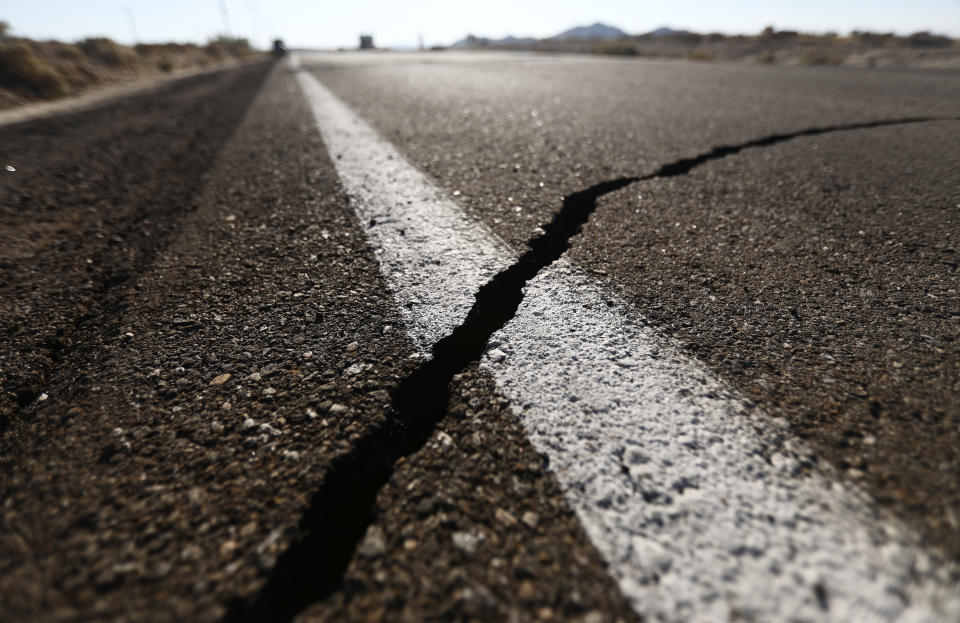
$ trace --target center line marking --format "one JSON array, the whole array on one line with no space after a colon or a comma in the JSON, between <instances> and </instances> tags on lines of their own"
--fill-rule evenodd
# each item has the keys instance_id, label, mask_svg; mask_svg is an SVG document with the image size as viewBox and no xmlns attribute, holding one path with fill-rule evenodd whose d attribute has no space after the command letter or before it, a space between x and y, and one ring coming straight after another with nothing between
<instances>
[{"instance_id":1,"label":"center line marking","mask_svg":"<svg viewBox=\"0 0 960 623\"><path fill-rule=\"evenodd\" d=\"M517 314L492 339L481 365L496 381L537 450L546 455L566 497L624 593L639 614L657 621L927 621L960 620L957 567L920 548L920 539L898 521L876 510L863 491L809 464L810 449L791 438L787 427L751 404L646 322L634 309L561 258L529 282ZM353 207L377 253L383 275L399 304L410 335L424 352L463 321L478 288L516 258L488 228L471 219L441 190L303 68L295 72Z\"/></svg>"}]
</instances>

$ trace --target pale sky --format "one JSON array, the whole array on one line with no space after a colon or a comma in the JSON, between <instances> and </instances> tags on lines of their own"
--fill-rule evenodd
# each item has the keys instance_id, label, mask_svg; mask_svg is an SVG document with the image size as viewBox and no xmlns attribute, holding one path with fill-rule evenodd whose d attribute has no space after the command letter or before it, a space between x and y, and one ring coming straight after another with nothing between
<instances>
[{"instance_id":1,"label":"pale sky","mask_svg":"<svg viewBox=\"0 0 960 623\"><path fill-rule=\"evenodd\" d=\"M924 29L960 38L960 0L734 0L730 1L702 0L413 0L409 2L377 0L0 0L0 19L10 22L14 34L40 39L74 40L89 36L108 36L121 42L204 41L226 29L221 5L225 5L231 33L247 37L264 47L273 37L281 37L292 47L336 48L356 46L359 33L372 33L378 46L414 46L421 35L427 45L452 43L469 33L497 38L509 35L547 37L573 26L602 22L636 35L664 25L701 32L754 33L766 26L812 32L868 30L906 34Z\"/></svg>"}]
</instances>

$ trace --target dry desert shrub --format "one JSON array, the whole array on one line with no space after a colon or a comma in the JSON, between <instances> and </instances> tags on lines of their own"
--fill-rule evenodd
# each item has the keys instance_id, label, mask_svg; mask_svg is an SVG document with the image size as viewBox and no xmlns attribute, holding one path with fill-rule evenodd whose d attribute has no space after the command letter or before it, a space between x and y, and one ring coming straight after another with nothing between
<instances>
[{"instance_id":1,"label":"dry desert shrub","mask_svg":"<svg viewBox=\"0 0 960 623\"><path fill-rule=\"evenodd\" d=\"M920 48L939 48L954 46L954 40L947 36L937 35L927 31L922 31L911 34L907 38L907 42L911 47Z\"/></svg>"},{"instance_id":2,"label":"dry desert shrub","mask_svg":"<svg viewBox=\"0 0 960 623\"><path fill-rule=\"evenodd\" d=\"M807 50L800 58L800 63L806 65L839 65L843 63L847 55L837 52L819 49Z\"/></svg>"},{"instance_id":3,"label":"dry desert shrub","mask_svg":"<svg viewBox=\"0 0 960 623\"><path fill-rule=\"evenodd\" d=\"M254 52L246 38L237 38L226 36L220 36L207 43L204 47L204 51L211 57L216 60L221 60L232 57L232 58L241 59L248 57Z\"/></svg>"},{"instance_id":4,"label":"dry desert shrub","mask_svg":"<svg viewBox=\"0 0 960 623\"><path fill-rule=\"evenodd\" d=\"M98 63L117 69L135 67L138 62L137 54L131 48L120 45L108 38L87 38L77 44L80 49L92 60Z\"/></svg>"},{"instance_id":5,"label":"dry desert shrub","mask_svg":"<svg viewBox=\"0 0 960 623\"><path fill-rule=\"evenodd\" d=\"M258 54L245 38L220 37L203 46L191 43L173 43L139 44L133 47L125 46L103 37L88 38L74 44L55 41L38 41L6 36L6 22L0 21L0 109L39 99L49 99L82 91L97 84L115 82L160 72L167 73L182 69L207 66L233 59L246 59Z\"/></svg>"},{"instance_id":6,"label":"dry desert shrub","mask_svg":"<svg viewBox=\"0 0 960 623\"><path fill-rule=\"evenodd\" d=\"M611 40L594 43L590 51L595 54L606 54L617 55L634 56L639 55L639 50L634 42L623 40Z\"/></svg>"},{"instance_id":7,"label":"dry desert shrub","mask_svg":"<svg viewBox=\"0 0 960 623\"><path fill-rule=\"evenodd\" d=\"M70 90L69 86L63 75L53 66L35 54L34 50L24 42L16 41L10 43L0 44L0 84L26 89L44 98L57 97L67 94Z\"/></svg>"},{"instance_id":8,"label":"dry desert shrub","mask_svg":"<svg viewBox=\"0 0 960 623\"><path fill-rule=\"evenodd\" d=\"M49 53L54 58L58 60L78 62L84 60L85 56L82 50L76 45L67 43L53 42L48 42L42 45L49 47Z\"/></svg>"},{"instance_id":9,"label":"dry desert shrub","mask_svg":"<svg viewBox=\"0 0 960 623\"><path fill-rule=\"evenodd\" d=\"M703 62L715 60L715 55L710 51L702 49L694 49L688 51L684 57L688 60L699 61Z\"/></svg>"}]
</instances>

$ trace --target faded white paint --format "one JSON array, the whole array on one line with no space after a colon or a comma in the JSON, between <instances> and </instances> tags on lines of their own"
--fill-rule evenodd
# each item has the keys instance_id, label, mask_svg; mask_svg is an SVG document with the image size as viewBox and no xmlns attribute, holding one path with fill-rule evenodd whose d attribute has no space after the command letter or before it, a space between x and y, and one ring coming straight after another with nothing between
<instances>
[{"instance_id":1,"label":"faded white paint","mask_svg":"<svg viewBox=\"0 0 960 623\"><path fill-rule=\"evenodd\" d=\"M827 473L808 469L803 458L809 451L771 417L757 409L652 327L629 306L561 259L529 283L517 316L490 340L497 357L486 357L481 364L493 375L536 447L547 456L568 500L636 611L655 621L960 621L957 570L918 548L918 538L892 518L880 515L862 492ZM462 321L479 286L514 259L487 228L468 219L456 204L303 69L297 74L354 209L379 253L382 271L404 314L411 335L424 350Z\"/></svg>"},{"instance_id":2,"label":"faded white paint","mask_svg":"<svg viewBox=\"0 0 960 623\"><path fill-rule=\"evenodd\" d=\"M513 262L513 257L491 231L469 219L458 209L451 210L452 202L425 175L409 165L391 144L381 140L369 126L355 115L307 72L299 71L297 75L314 113L322 136L356 213L373 245L382 269L396 297L408 329L417 344L425 351L464 320L473 302L474 293L493 276ZM298 55L290 62L298 66Z\"/></svg>"}]
</instances>

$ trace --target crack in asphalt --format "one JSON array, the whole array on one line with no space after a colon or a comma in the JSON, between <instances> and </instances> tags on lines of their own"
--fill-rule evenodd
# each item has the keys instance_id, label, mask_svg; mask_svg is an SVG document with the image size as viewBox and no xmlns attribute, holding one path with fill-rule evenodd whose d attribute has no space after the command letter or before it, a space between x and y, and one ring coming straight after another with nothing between
<instances>
[{"instance_id":1,"label":"crack in asphalt","mask_svg":"<svg viewBox=\"0 0 960 623\"><path fill-rule=\"evenodd\" d=\"M280 555L263 588L250 600L237 599L230 603L222 623L257 621L289 621L302 611L338 590L356 549L373 520L373 509L377 495L392 476L395 462L422 449L446 415L452 378L480 360L491 336L513 318L524 296L523 287L540 272L560 258L596 209L598 198L640 181L684 175L699 166L752 147L765 147L796 138L852 130L934 121L960 120L949 118L916 117L812 128L791 133L773 134L736 145L716 147L702 154L663 165L656 172L640 177L622 177L600 183L565 197L561 208L538 236L528 241L528 250L479 289L474 303L463 323L433 346L432 357L420 365L391 392L392 404L385 422L361 439L353 450L335 459L326 478L312 496L299 525L299 538Z\"/></svg>"},{"instance_id":2,"label":"crack in asphalt","mask_svg":"<svg viewBox=\"0 0 960 623\"><path fill-rule=\"evenodd\" d=\"M773 134L739 144L719 146L690 158L683 159L664 165L655 172L640 179L645 180L657 178L680 176L707 162L735 154L745 149L756 147L767 147L783 142L798 138L848 131L877 128L881 127L939 121L960 121L959 117L911 117L856 123L816 127L794 132Z\"/></svg>"},{"instance_id":3,"label":"crack in asphalt","mask_svg":"<svg viewBox=\"0 0 960 623\"><path fill-rule=\"evenodd\" d=\"M223 620L230 623L265 620L289 621L306 607L325 598L338 588L355 549L372 521L372 509L377 495L392 475L395 461L421 450L446 415L450 383L454 376L479 360L491 335L502 327L513 317L523 298L523 285L562 255L595 208L597 198L634 182L639 178L623 178L601 183L565 198L561 209L540 235L529 242L529 249L513 264L481 287L464 322L432 347L432 357L414 370L392 391L392 407L386 422L362 439L354 450L335 461L322 485L314 494L300 524L301 538L280 556L267 582L251 603L234 602Z\"/></svg>"}]
</instances>

